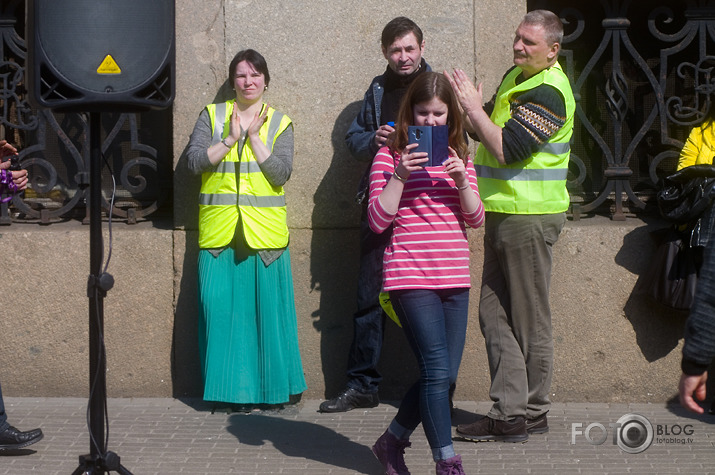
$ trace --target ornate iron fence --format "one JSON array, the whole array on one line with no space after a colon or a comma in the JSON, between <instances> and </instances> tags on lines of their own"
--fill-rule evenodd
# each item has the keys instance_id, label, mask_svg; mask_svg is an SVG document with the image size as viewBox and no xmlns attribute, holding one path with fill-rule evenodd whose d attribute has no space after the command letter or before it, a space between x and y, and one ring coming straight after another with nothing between
<instances>
[{"instance_id":1,"label":"ornate iron fence","mask_svg":"<svg viewBox=\"0 0 715 475\"><path fill-rule=\"evenodd\" d=\"M46 110L36 110L28 101L25 70L27 54L24 32L25 0L13 0L0 3L0 135L18 147L21 166L29 171L30 183L26 191L14 197L11 202L0 204L0 224L9 224L15 221L31 221L47 223L76 218L87 220L88 212L86 204L90 159L88 114L61 114ZM110 197L116 187L115 200L111 212L113 216L134 223L153 214L169 203L172 189L170 149L171 116L168 111L137 114L103 113L101 117L102 129L102 150L105 167L102 181L105 212L110 213Z\"/></svg>"},{"instance_id":2,"label":"ornate iron fence","mask_svg":"<svg viewBox=\"0 0 715 475\"><path fill-rule=\"evenodd\" d=\"M569 187L574 218L590 213L608 213L618 221L630 214L648 212L659 178L675 169L678 155L689 130L703 121L711 111L715 61L715 0L604 0L578 3L567 0L528 0L528 9L545 8L557 12L566 24L561 60L568 73L578 102L571 157ZM46 222L86 216L85 195L89 162L87 118L80 114L60 114L35 110L28 104L25 84L24 0L11 0L0 4L0 133L21 148L21 165L30 171L31 183L27 192L0 206L0 225L20 219ZM158 157L170 157L170 113L154 112L142 114L103 114L103 151L119 185L113 215L133 222L154 213L171 197L171 162ZM103 181L105 188L111 181L109 172Z\"/></svg>"},{"instance_id":3,"label":"ornate iron fence","mask_svg":"<svg viewBox=\"0 0 715 475\"><path fill-rule=\"evenodd\" d=\"M577 117L572 146L569 187L572 199L572 211L575 219L586 213L604 211L610 212L613 219L623 220L627 213L645 211L654 194L660 177L675 170L679 153L690 129L701 122L710 112L715 78L713 77L715 34L715 1L631 1L605 0L579 3L564 0L528 1L528 9L545 8L558 13L566 26L561 59L571 79L577 102Z\"/></svg>"}]
</instances>

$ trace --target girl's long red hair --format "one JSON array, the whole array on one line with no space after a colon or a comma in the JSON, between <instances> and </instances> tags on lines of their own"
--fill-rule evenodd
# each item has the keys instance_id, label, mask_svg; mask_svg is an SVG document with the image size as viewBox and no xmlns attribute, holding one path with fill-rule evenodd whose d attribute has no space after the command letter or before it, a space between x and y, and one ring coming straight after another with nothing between
<instances>
[{"instance_id":1,"label":"girl's long red hair","mask_svg":"<svg viewBox=\"0 0 715 475\"><path fill-rule=\"evenodd\" d=\"M429 101L436 97L448 106L448 118L447 123L449 130L449 145L456 151L458 156L466 163L466 159L468 151L468 146L464 136L463 127L463 121L457 99L447 78L442 74L434 72L424 72L416 77L409 87L403 99L399 110L391 147L393 151L402 151L408 143L408 126L413 125L413 109L415 105Z\"/></svg>"}]
</instances>

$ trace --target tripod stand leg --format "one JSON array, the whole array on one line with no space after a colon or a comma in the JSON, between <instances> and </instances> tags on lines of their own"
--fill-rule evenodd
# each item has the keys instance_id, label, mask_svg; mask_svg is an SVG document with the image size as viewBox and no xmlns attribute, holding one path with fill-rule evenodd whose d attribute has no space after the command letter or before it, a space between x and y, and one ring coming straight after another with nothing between
<instances>
[{"instance_id":1,"label":"tripod stand leg","mask_svg":"<svg viewBox=\"0 0 715 475\"><path fill-rule=\"evenodd\" d=\"M79 456L79 465L77 469L71 475L95 475L96 461L97 463L96 457L90 454L86 455Z\"/></svg>"},{"instance_id":2,"label":"tripod stand leg","mask_svg":"<svg viewBox=\"0 0 715 475\"><path fill-rule=\"evenodd\" d=\"M117 471L120 475L132 475L126 468L121 465L120 465Z\"/></svg>"},{"instance_id":3,"label":"tripod stand leg","mask_svg":"<svg viewBox=\"0 0 715 475\"><path fill-rule=\"evenodd\" d=\"M78 467L71 475L103 475L112 472L116 472L121 475L133 475L130 471L120 464L120 458L115 452L108 452L103 456L96 456L91 454L85 455L79 457L80 461Z\"/></svg>"},{"instance_id":4,"label":"tripod stand leg","mask_svg":"<svg viewBox=\"0 0 715 475\"><path fill-rule=\"evenodd\" d=\"M72 475L84 475L88 473L81 465L74 471L73 470Z\"/></svg>"}]
</instances>

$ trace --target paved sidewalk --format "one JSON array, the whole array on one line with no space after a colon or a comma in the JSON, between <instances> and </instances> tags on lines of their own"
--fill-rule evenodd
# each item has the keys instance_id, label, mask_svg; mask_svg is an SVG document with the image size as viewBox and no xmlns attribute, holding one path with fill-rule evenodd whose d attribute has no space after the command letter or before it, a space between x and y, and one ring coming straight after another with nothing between
<instances>
[{"instance_id":1,"label":"paved sidewalk","mask_svg":"<svg viewBox=\"0 0 715 475\"><path fill-rule=\"evenodd\" d=\"M380 474L382 469L369 450L396 412L395 405L383 404L376 408L334 415L318 413L319 400L308 400L279 411L256 411L248 414L219 412L212 413L200 400L150 399L109 399L108 404L109 428L109 450L118 454L124 467L134 475L205 474ZM549 414L550 433L534 435L524 444L455 442L467 474L573 474L660 473L715 474L715 415L693 416L676 406L655 404L556 403ZM86 398L11 398L5 400L10 422L23 430L40 426L46 435L42 441L24 450L0 455L0 475L53 474L69 475L79 466L79 456L90 452L86 421ZM423 431L419 427L406 454L406 462L412 474L434 474L434 467ZM648 435L647 422L652 426L653 444L639 453L629 453L614 445L612 425L627 414L637 414L646 418L628 416L624 422L632 431L618 440L627 445L641 449L644 445L637 435ZM454 423L470 422L490 408L488 403L457 402ZM608 438L600 445L591 444L579 431L586 432L592 441L598 442L604 434L601 426L606 429Z\"/></svg>"}]
</instances>

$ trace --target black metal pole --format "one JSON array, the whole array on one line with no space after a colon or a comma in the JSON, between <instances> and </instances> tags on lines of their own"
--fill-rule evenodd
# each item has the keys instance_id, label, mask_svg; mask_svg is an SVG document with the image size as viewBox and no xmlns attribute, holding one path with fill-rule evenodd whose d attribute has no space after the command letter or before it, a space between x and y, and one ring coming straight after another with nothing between
<instances>
[{"instance_id":1,"label":"black metal pole","mask_svg":"<svg viewBox=\"0 0 715 475\"><path fill-rule=\"evenodd\" d=\"M90 224L90 273L88 290L89 296L89 372L90 395L89 406L90 452L92 460L99 460L106 453L105 440L106 363L103 341L103 291L98 287L102 261L101 191L101 155L101 116L99 112L90 112L90 177L89 200ZM106 473L101 466L96 474L100 475Z\"/></svg>"},{"instance_id":2,"label":"black metal pole","mask_svg":"<svg viewBox=\"0 0 715 475\"><path fill-rule=\"evenodd\" d=\"M110 274L102 272L103 249L101 212L102 200L101 172L102 168L101 123L101 112L90 112L90 177L88 202L90 223L90 271L87 290L89 301L89 384L88 421L90 436L90 454L79 456L80 464L72 475L102 475L114 471L122 475L133 475L120 462L120 458L116 453L108 451L106 445L106 352L104 343L103 312L103 300L107 292L113 285L113 279Z\"/></svg>"}]
</instances>

